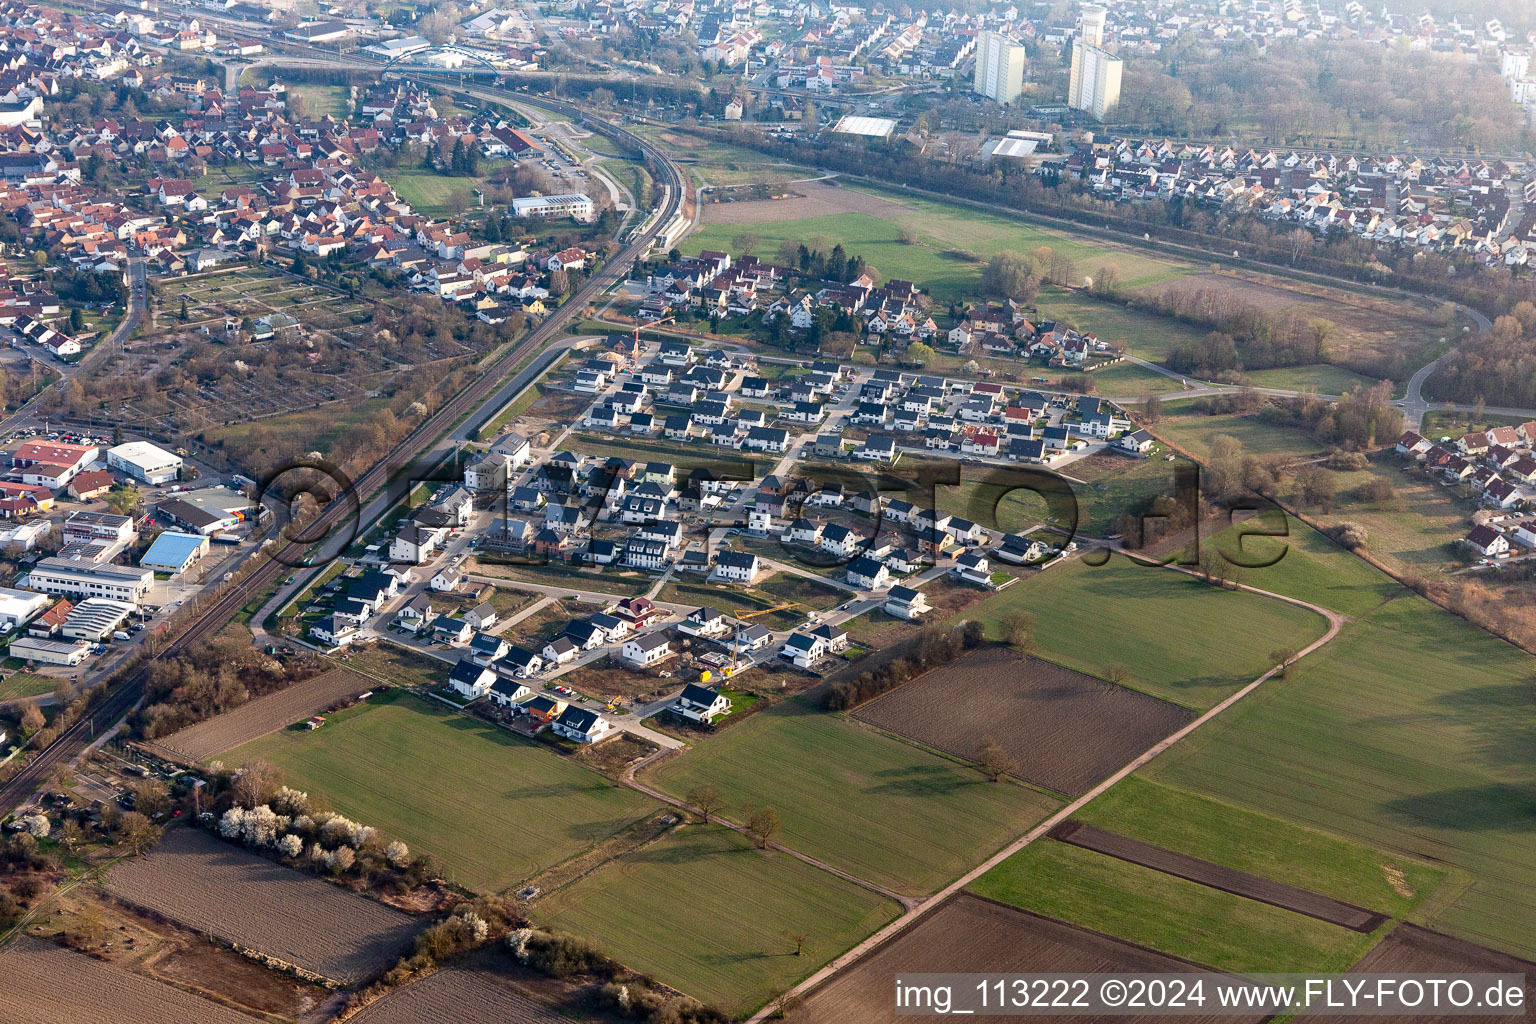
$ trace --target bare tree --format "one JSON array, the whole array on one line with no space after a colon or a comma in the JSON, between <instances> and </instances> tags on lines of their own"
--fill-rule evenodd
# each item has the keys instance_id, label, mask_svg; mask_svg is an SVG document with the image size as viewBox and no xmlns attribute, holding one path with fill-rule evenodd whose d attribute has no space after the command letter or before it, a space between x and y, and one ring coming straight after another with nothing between
<instances>
[{"instance_id":1,"label":"bare tree","mask_svg":"<svg viewBox=\"0 0 1536 1024\"><path fill-rule=\"evenodd\" d=\"M1034 621L1028 612L1018 611L1005 617L1001 624L1003 639L1019 653L1028 654L1034 650Z\"/></svg>"},{"instance_id":2,"label":"bare tree","mask_svg":"<svg viewBox=\"0 0 1536 1024\"><path fill-rule=\"evenodd\" d=\"M1270 652L1269 658L1279 667L1279 673L1282 678L1288 675L1288 670L1294 662L1298 653L1292 648L1280 648Z\"/></svg>"},{"instance_id":3,"label":"bare tree","mask_svg":"<svg viewBox=\"0 0 1536 1024\"><path fill-rule=\"evenodd\" d=\"M1313 247L1314 239L1311 232L1303 228L1298 227L1287 235L1287 241L1290 254L1290 262L1292 266Z\"/></svg>"},{"instance_id":4,"label":"bare tree","mask_svg":"<svg viewBox=\"0 0 1536 1024\"><path fill-rule=\"evenodd\" d=\"M1129 677L1128 668L1122 663L1110 663L1104 667L1102 675L1108 681L1117 685L1123 685Z\"/></svg>"},{"instance_id":5,"label":"bare tree","mask_svg":"<svg viewBox=\"0 0 1536 1024\"><path fill-rule=\"evenodd\" d=\"M770 807L750 809L747 818L747 830L761 849L766 849L781 827L781 820L777 811Z\"/></svg>"},{"instance_id":6,"label":"bare tree","mask_svg":"<svg viewBox=\"0 0 1536 1024\"><path fill-rule=\"evenodd\" d=\"M978 750L978 761L985 774L995 783L1000 782L1002 778L1016 771L1017 767L1015 762L994 738L987 736L982 741Z\"/></svg>"},{"instance_id":7,"label":"bare tree","mask_svg":"<svg viewBox=\"0 0 1536 1024\"><path fill-rule=\"evenodd\" d=\"M794 956L803 956L809 937L808 933L801 931L792 931L787 934L790 941L794 946Z\"/></svg>"},{"instance_id":8,"label":"bare tree","mask_svg":"<svg viewBox=\"0 0 1536 1024\"><path fill-rule=\"evenodd\" d=\"M686 795L687 802L698 810L707 824L724 804L725 797L723 792L713 784L705 783L691 788Z\"/></svg>"},{"instance_id":9,"label":"bare tree","mask_svg":"<svg viewBox=\"0 0 1536 1024\"><path fill-rule=\"evenodd\" d=\"M265 760L254 759L246 763L231 785L230 793L235 803L243 807L251 808L268 802L282 784L281 770Z\"/></svg>"}]
</instances>

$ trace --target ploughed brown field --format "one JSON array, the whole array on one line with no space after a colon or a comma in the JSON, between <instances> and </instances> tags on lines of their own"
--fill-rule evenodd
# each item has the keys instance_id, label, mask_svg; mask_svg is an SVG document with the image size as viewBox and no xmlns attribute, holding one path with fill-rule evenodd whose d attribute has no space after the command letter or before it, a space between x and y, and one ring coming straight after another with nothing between
<instances>
[{"instance_id":1,"label":"ploughed brown field","mask_svg":"<svg viewBox=\"0 0 1536 1024\"><path fill-rule=\"evenodd\" d=\"M353 1018L354 1024L571 1024L569 1019L515 991L502 980L487 972L454 968L440 971L391 993Z\"/></svg>"},{"instance_id":2,"label":"ploughed brown field","mask_svg":"<svg viewBox=\"0 0 1536 1024\"><path fill-rule=\"evenodd\" d=\"M1536 964L1519 958L1409 924L1402 924L1355 965L1350 973L1409 974L1427 977L1444 977L1453 973L1521 974L1526 977L1523 1011L1507 1015L1471 1016L1451 1014L1412 1017L1413 1024L1464 1024L1468 1021L1490 1024L1528 1022L1534 1018L1530 1007L1536 1003ZM1388 1019L1380 1016L1329 1016L1329 1024L1370 1024ZM1302 1013L1296 1020L1324 1019ZM1476 997L1481 998L1484 992L1476 991Z\"/></svg>"},{"instance_id":3,"label":"ploughed brown field","mask_svg":"<svg viewBox=\"0 0 1536 1024\"><path fill-rule=\"evenodd\" d=\"M117 899L332 980L352 984L378 974L408 948L421 924L408 915L304 873L286 867L193 828L173 829L150 854L123 862L107 873L106 886Z\"/></svg>"},{"instance_id":4,"label":"ploughed brown field","mask_svg":"<svg viewBox=\"0 0 1536 1024\"><path fill-rule=\"evenodd\" d=\"M1091 931L987 901L972 895L961 893L809 994L789 1018L795 1024L898 1024L919 1018L896 1015L893 994L894 978L912 973L1050 973L1187 972L1198 969L1194 965ZM1244 1016L1214 1014L1205 1016L1134 1017L1145 1024L1212 1021L1233 1024L1264 1021L1263 1013ZM1109 1024L1127 1019L1119 1016L1069 1015L1049 1017L1053 1024ZM1018 1021L1024 1018L970 1015L967 1021Z\"/></svg>"},{"instance_id":5,"label":"ploughed brown field","mask_svg":"<svg viewBox=\"0 0 1536 1024\"><path fill-rule=\"evenodd\" d=\"M853 714L863 721L958 756L975 760L984 737L991 737L1009 753L1021 779L1057 792L1077 796L1189 721L1194 713L1167 702L1036 658L1022 658L1003 648L985 648L903 685L865 705Z\"/></svg>"},{"instance_id":6,"label":"ploughed brown field","mask_svg":"<svg viewBox=\"0 0 1536 1024\"><path fill-rule=\"evenodd\" d=\"M176 757L190 761L203 761L251 741L312 717L348 697L378 688L377 681L345 669L334 669L258 698L219 716L188 727L160 740L159 745Z\"/></svg>"},{"instance_id":7,"label":"ploughed brown field","mask_svg":"<svg viewBox=\"0 0 1536 1024\"><path fill-rule=\"evenodd\" d=\"M0 1024L38 1024L42 1022L67 1022L71 1024L254 1024L259 1019L126 971L104 961L23 935L0 954Z\"/></svg>"}]
</instances>

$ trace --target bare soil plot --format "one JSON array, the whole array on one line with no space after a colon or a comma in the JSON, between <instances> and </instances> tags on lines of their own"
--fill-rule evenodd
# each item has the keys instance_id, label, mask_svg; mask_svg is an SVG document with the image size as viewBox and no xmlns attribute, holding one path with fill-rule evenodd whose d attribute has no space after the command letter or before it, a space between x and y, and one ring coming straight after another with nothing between
<instances>
[{"instance_id":1,"label":"bare soil plot","mask_svg":"<svg viewBox=\"0 0 1536 1024\"><path fill-rule=\"evenodd\" d=\"M256 1018L128 972L107 962L23 935L0 955L0 978L4 978L4 995L0 999L0 1024L36 1024L40 1021L68 1021L72 1024L252 1024Z\"/></svg>"},{"instance_id":2,"label":"bare soil plot","mask_svg":"<svg viewBox=\"0 0 1536 1024\"><path fill-rule=\"evenodd\" d=\"M124 862L107 874L106 885L112 894L123 901L323 977L348 984L364 980L388 966L410 943L420 924L406 914L228 844L191 827L173 830L150 854Z\"/></svg>"},{"instance_id":3,"label":"bare soil plot","mask_svg":"<svg viewBox=\"0 0 1536 1024\"><path fill-rule=\"evenodd\" d=\"M863 721L958 756L975 759L984 736L993 738L1012 756L1020 778L1063 794L1077 795L1192 719L1194 713L1167 702L1039 659L1021 658L1005 648L985 648L910 682L870 702L854 714Z\"/></svg>"},{"instance_id":4,"label":"bare soil plot","mask_svg":"<svg viewBox=\"0 0 1536 1024\"><path fill-rule=\"evenodd\" d=\"M1075 821L1068 821L1052 830L1051 838L1240 896L1276 906L1364 933L1370 933L1386 921L1387 915L1360 908L1326 896L1216 864Z\"/></svg>"},{"instance_id":5,"label":"bare soil plot","mask_svg":"<svg viewBox=\"0 0 1536 1024\"><path fill-rule=\"evenodd\" d=\"M354 1017L355 1024L562 1024L569 1019L517 992L504 980L484 970L447 969L439 971L392 993Z\"/></svg>"},{"instance_id":6,"label":"bare soil plot","mask_svg":"<svg viewBox=\"0 0 1536 1024\"><path fill-rule=\"evenodd\" d=\"M896 1024L913 1018L897 1016L893 1004L893 977L908 973L1056 973L1189 972L1195 965L1062 922L1024 912L963 893L928 914L921 922L895 936L823 986L813 991L788 1019L797 1024ZM1211 1016L1137 1017L1141 1022L1260 1022L1264 1014ZM1117 1016L1052 1016L1050 1021L1083 1024L1124 1020ZM1021 1019L976 1015L967 1019L978 1021Z\"/></svg>"},{"instance_id":7,"label":"bare soil plot","mask_svg":"<svg viewBox=\"0 0 1536 1024\"><path fill-rule=\"evenodd\" d=\"M1409 924L1402 924L1355 965L1350 973L1407 974L1432 977L1460 973L1524 974L1526 980L1524 1005L1528 1009L1536 1000L1536 963L1519 958ZM1465 1015L1413 1016L1414 1024L1453 1024L1471 1019ZM1385 1019L1378 1016L1329 1016L1328 1021L1343 1024L1369 1024ZM1507 1015L1476 1016L1477 1022L1501 1022L1530 1021L1530 1016L1525 1012ZM1302 1014L1296 1019L1314 1019L1314 1015Z\"/></svg>"},{"instance_id":8,"label":"bare soil plot","mask_svg":"<svg viewBox=\"0 0 1536 1024\"><path fill-rule=\"evenodd\" d=\"M705 206L702 221L707 224L745 224L814 218L853 212L869 214L878 217L894 216L912 212L910 207L873 194L831 186L818 182L797 182L785 189L787 195L779 199L748 200L725 203L714 202Z\"/></svg>"},{"instance_id":9,"label":"bare soil plot","mask_svg":"<svg viewBox=\"0 0 1536 1024\"><path fill-rule=\"evenodd\" d=\"M202 761L316 715L345 699L377 688L377 683L368 677L343 669L335 669L257 699L224 714L174 733L159 744L176 757L192 761Z\"/></svg>"}]
</instances>

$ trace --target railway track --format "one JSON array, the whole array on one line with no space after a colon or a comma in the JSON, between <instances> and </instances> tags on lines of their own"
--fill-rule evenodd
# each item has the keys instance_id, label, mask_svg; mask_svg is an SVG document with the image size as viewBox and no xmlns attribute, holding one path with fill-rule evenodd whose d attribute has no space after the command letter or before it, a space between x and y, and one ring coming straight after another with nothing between
<instances>
[{"instance_id":1,"label":"railway track","mask_svg":"<svg viewBox=\"0 0 1536 1024\"><path fill-rule=\"evenodd\" d=\"M456 395L355 482L356 508L362 509L368 497L387 486L392 467L406 466L494 393L503 379L525 358L536 353L556 337L586 304L620 279L638 258L648 253L661 227L684 206L685 180L679 168L656 146L623 128L586 116L586 111L572 103L517 95L518 100L582 118L591 129L640 152L665 188L659 217L601 267L564 303L469 385ZM154 655L113 688L105 700L75 721L0 787L0 814L10 813L29 799L53 772L74 760L100 734L110 728L138 704L153 663L175 655L212 637L254 596L291 569L291 561L275 557L279 550L293 558L318 548L349 515L354 503L337 495L303 531L315 541L291 541L277 549L240 582L227 585L206 608L198 612Z\"/></svg>"}]
</instances>

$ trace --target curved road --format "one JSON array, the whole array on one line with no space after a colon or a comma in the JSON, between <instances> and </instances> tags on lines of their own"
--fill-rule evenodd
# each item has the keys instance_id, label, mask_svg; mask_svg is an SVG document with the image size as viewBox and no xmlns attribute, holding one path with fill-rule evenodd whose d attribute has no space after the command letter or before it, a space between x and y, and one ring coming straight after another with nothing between
<instances>
[{"instance_id":1,"label":"curved road","mask_svg":"<svg viewBox=\"0 0 1536 1024\"><path fill-rule=\"evenodd\" d=\"M902 915L795 986L784 996L805 995L882 944L913 925L923 915L959 892L996 866L1041 838L1110 788L1206 723L1229 709L1281 671L1277 665L1172 734L1155 744L1088 791L1070 802L1003 849L932 896L919 902L901 901L906 908ZM1291 597L1244 585L1240 589L1311 610L1327 620L1328 628L1323 635L1297 653L1297 661L1333 641L1349 618L1331 610ZM774 1007L770 1003L747 1020L749 1024L759 1024L771 1016ZM1194 570L1165 566L1173 570L1199 576Z\"/></svg>"}]
</instances>

